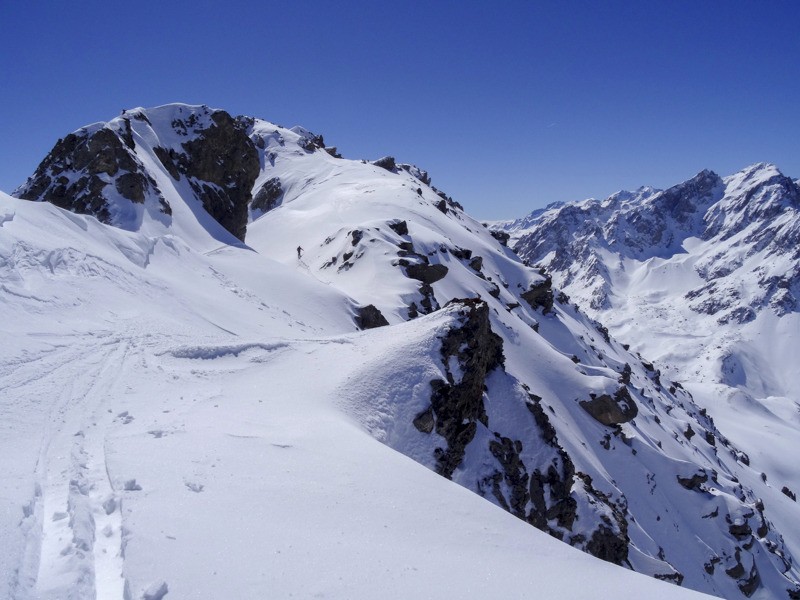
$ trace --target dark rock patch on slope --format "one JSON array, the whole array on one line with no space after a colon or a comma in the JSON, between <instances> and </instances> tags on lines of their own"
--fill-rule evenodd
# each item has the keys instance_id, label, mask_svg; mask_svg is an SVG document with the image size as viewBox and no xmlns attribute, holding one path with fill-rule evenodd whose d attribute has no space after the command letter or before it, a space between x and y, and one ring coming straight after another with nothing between
<instances>
[{"instance_id":1,"label":"dark rock patch on slope","mask_svg":"<svg viewBox=\"0 0 800 600\"><path fill-rule=\"evenodd\" d=\"M371 329L389 325L389 323L379 309L373 305L370 304L358 309L358 314L355 319L357 327L362 330Z\"/></svg>"},{"instance_id":2,"label":"dark rock patch on slope","mask_svg":"<svg viewBox=\"0 0 800 600\"><path fill-rule=\"evenodd\" d=\"M240 240L244 241L247 223L247 210L251 200L251 191L260 168L257 150L247 134L243 122L233 119L226 111L215 111L210 115L214 125L201 131L198 136L182 144L183 152L163 151L157 152L158 157L173 177L177 174L186 176L193 190L202 203L205 210L226 229Z\"/></svg>"},{"instance_id":3,"label":"dark rock patch on slope","mask_svg":"<svg viewBox=\"0 0 800 600\"><path fill-rule=\"evenodd\" d=\"M470 299L451 301L459 306L461 325L450 330L442 340L441 355L446 370L447 380L438 379L431 382L431 410L433 414L436 432L447 440L447 447L437 450L437 472L449 479L463 459L466 447L474 438L478 422L488 425L483 399L486 375L502 365L504 360L502 339L491 330L488 305L484 301ZM451 372L449 364L452 358L459 366L460 373ZM429 422L427 418L420 419L421 414L416 421Z\"/></svg>"},{"instance_id":4,"label":"dark rock patch on slope","mask_svg":"<svg viewBox=\"0 0 800 600\"><path fill-rule=\"evenodd\" d=\"M160 200L162 212L169 215L171 210L155 183L132 151L134 144L130 132L128 119L123 121L127 125L121 134L105 127L90 133L86 130L80 130L59 140L28 181L15 192L16 197L29 200L45 201L72 212L90 215L107 224L113 224L107 189L112 180L117 193L132 203L140 204L144 202L146 194L152 193Z\"/></svg>"}]
</instances>

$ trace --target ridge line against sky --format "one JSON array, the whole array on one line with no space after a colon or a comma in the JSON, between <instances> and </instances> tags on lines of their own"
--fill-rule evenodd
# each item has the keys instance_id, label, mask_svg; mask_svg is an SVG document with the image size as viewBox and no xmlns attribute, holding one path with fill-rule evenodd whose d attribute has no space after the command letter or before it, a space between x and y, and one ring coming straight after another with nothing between
<instances>
[{"instance_id":1,"label":"ridge line against sky","mask_svg":"<svg viewBox=\"0 0 800 600\"><path fill-rule=\"evenodd\" d=\"M390 6L372 2L175 2L165 6L149 0L132 4L88 0L77 4L11 1L0 4L0 71L4 76L0 117L0 190L10 192L35 170L57 139L86 124L115 117L124 108L179 102L204 104L290 126L301 125L322 135L346 157L374 159L387 154L430 171L433 182L481 219L517 218L550 202L606 196L618 190L675 185L707 167L725 176L755 162L771 162L792 178L800 177L800 113L795 106L800 92L799 4L791 2L531 2L407 2Z\"/></svg>"}]
</instances>

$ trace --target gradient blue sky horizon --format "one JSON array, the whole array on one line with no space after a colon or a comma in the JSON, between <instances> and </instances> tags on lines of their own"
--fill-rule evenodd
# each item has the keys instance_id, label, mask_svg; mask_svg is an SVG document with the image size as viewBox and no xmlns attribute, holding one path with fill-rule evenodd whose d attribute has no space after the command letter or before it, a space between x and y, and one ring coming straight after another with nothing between
<instances>
[{"instance_id":1,"label":"gradient blue sky horizon","mask_svg":"<svg viewBox=\"0 0 800 600\"><path fill-rule=\"evenodd\" d=\"M755 162L772 162L793 179L800 177L800 34L800 2L724 2L613 2L322 2L101 2L94 0L71 3L9 0L0 4L0 190L9 193L30 175L58 138L86 124L112 118L124 108L179 102L205 104L291 126L302 125L321 135L348 158L376 158L388 154L431 171L434 184L461 202L470 213L482 219L519 217L550 202L599 197L645 185L667 188L708 167L725 176Z\"/></svg>"}]
</instances>

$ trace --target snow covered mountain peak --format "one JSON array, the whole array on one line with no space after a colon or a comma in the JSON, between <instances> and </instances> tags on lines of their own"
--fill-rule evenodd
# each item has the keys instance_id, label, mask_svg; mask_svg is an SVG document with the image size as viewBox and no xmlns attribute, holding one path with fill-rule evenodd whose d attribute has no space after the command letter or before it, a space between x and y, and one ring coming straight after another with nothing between
<instances>
[{"instance_id":1,"label":"snow covered mountain peak","mask_svg":"<svg viewBox=\"0 0 800 600\"><path fill-rule=\"evenodd\" d=\"M132 231L166 232L176 220L187 228L202 228L221 241L229 241L229 234L244 240L251 187L259 171L257 152L242 124L224 111L182 104L171 104L150 109L138 108L124 111L114 119L82 128L59 140L31 178L13 193L19 198L48 201L74 212L95 216L103 222ZM203 211L213 218L207 219Z\"/></svg>"},{"instance_id":2,"label":"snow covered mountain peak","mask_svg":"<svg viewBox=\"0 0 800 600\"><path fill-rule=\"evenodd\" d=\"M796 221L800 204L800 187L797 182L784 175L773 164L759 163L741 171L725 179L725 196L706 217L707 227L703 234L705 240L719 235L721 240L726 240L748 228L758 228L765 226L774 233L779 233L771 227L773 220L782 217L784 221ZM777 240L779 245L792 244L792 239ZM784 230L780 235L789 233ZM763 233L760 239L765 240Z\"/></svg>"},{"instance_id":3,"label":"snow covered mountain peak","mask_svg":"<svg viewBox=\"0 0 800 600\"><path fill-rule=\"evenodd\" d=\"M393 573L394 563L473 531L477 548L458 567L468 573L457 590L481 590L479 566L506 544L529 553L529 525L599 558L673 583L729 597L798 594L797 545L780 502L761 500L767 484L749 466L750 459L678 380L616 340L604 326L588 317L537 268L530 267L445 193L433 188L427 172L387 156L372 162L344 159L317 134L204 107L172 105L128 111L111 121L85 128L60 141L17 195L48 204L0 197L0 263L4 308L14 335L0 362L0 387L14 413L0 456L16 456L2 522L9 597L94 597L113 591L135 598L207 594L262 598L264 590L345 597L375 597L367 582L342 582L341 555L382 581L389 576L399 597L416 597L439 582L450 552L437 552L410 577ZM700 208L724 192L718 176L705 172L676 191L642 188L609 201L551 207L539 217L553 221L562 211L569 225L553 233L568 240L590 215L623 214L615 223L585 230L603 242L585 251L602 279L609 250L638 239L630 256L671 251ZM513 514L512 525L474 509L443 478L432 485L390 447ZM523 568L498 585L515 597L532 586ZM644 245L653 223L663 225L654 251ZM184 559L198 548L212 548L196 566ZM575 597L574 589L552 585L554 597ZM239 549L233 556L218 552L219 545Z\"/></svg>"},{"instance_id":4,"label":"snow covered mountain peak","mask_svg":"<svg viewBox=\"0 0 800 600\"><path fill-rule=\"evenodd\" d=\"M693 244L693 239L708 242L710 248L735 237L738 248L746 246L745 256L793 256L798 240L800 190L796 182L780 173L775 166L761 163L724 179L705 169L689 180L663 191L644 188L637 193L615 194L604 201L588 200L565 205L542 213L537 211L524 229L506 225L520 256L532 262L541 263L560 273L556 284L568 287L581 273L585 283L591 281L589 292L581 294L595 310L609 306L609 268L618 269L614 264L599 259L601 254L610 252L624 259L644 261L650 258L668 259L686 253L685 243ZM707 280L710 273L735 272L745 259L739 252L735 257L718 251L710 252L695 264L697 272ZM744 305L770 303L776 292L763 283L767 297L748 297ZM791 301L783 297L775 301L781 305ZM574 257L581 257L581 263L574 262Z\"/></svg>"},{"instance_id":5,"label":"snow covered mountain peak","mask_svg":"<svg viewBox=\"0 0 800 600\"><path fill-rule=\"evenodd\" d=\"M647 198L660 191L658 189L648 186L641 186L634 191L621 190L613 194L603 201L600 203L608 206L615 206L623 202L635 202ZM591 199L587 202L591 202L595 199Z\"/></svg>"}]
</instances>

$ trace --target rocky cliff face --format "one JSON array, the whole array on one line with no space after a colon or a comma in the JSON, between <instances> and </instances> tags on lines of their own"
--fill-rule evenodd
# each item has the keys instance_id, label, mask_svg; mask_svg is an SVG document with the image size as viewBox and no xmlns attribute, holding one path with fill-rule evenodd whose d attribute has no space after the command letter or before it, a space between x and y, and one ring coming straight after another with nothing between
<instances>
[{"instance_id":1,"label":"rocky cliff face","mask_svg":"<svg viewBox=\"0 0 800 600\"><path fill-rule=\"evenodd\" d=\"M527 385L508 375L504 367L503 339L492 331L489 306L485 301L472 299L455 299L444 308L455 316L455 323L441 337L440 357L446 379L432 379L430 405L414 418L414 426L423 434L437 433L446 443L433 449L437 472L450 479L458 469L460 482L497 503L512 514L555 537L605 560L621 565L628 565L628 525L625 514L611 498L595 489L590 476L576 471L573 461L558 440L558 435L542 405L542 398L532 393ZM490 407L493 394L490 375L512 386L514 391L508 401L524 407L522 427L496 430ZM464 464L467 455L484 456L480 470ZM579 502L577 498L588 499L588 503Z\"/></svg>"},{"instance_id":2,"label":"rocky cliff face","mask_svg":"<svg viewBox=\"0 0 800 600\"><path fill-rule=\"evenodd\" d=\"M162 214L171 215L171 209L155 182L136 155L129 117L115 122L115 127L83 128L59 140L28 181L15 192L16 196L24 199L50 202L73 212L95 216L102 222L110 224L119 224L125 220L126 204L143 204L148 197L157 200Z\"/></svg>"},{"instance_id":3,"label":"rocky cliff face","mask_svg":"<svg viewBox=\"0 0 800 600\"><path fill-rule=\"evenodd\" d=\"M78 213L92 215L102 222L129 229L140 228L145 204L157 204L159 212L168 218L172 212L161 187L185 181L206 212L237 238L244 240L253 185L260 170L256 149L246 133L246 124L221 110L177 105L157 109L124 111L123 115L111 121L78 130L57 143L30 179L13 194L20 198L49 202ZM154 156L173 181L168 183L153 170L152 160Z\"/></svg>"},{"instance_id":4,"label":"rocky cliff face","mask_svg":"<svg viewBox=\"0 0 800 600\"><path fill-rule=\"evenodd\" d=\"M205 114L212 122L205 127L198 127L199 119L194 112L185 119L175 119L171 124L174 131L188 139L180 144L180 150L158 146L153 149L161 162L174 179L186 178L195 194L201 201L204 209L226 229L244 242L253 185L260 171L256 148L246 133L246 126L242 119L234 119L225 111L218 110Z\"/></svg>"},{"instance_id":5,"label":"rocky cliff face","mask_svg":"<svg viewBox=\"0 0 800 600\"><path fill-rule=\"evenodd\" d=\"M437 471L448 479L463 460L466 447L474 438L478 423L488 424L483 398L487 374L503 364L502 339L492 332L489 320L489 309L485 302L474 300L457 301L460 307L459 314L463 320L459 327L451 329L442 340L441 354L447 380L431 380L431 406L414 420L420 431L434 430L448 442L445 447L437 449ZM420 422L433 422L432 430L427 425L420 428Z\"/></svg>"}]
</instances>

